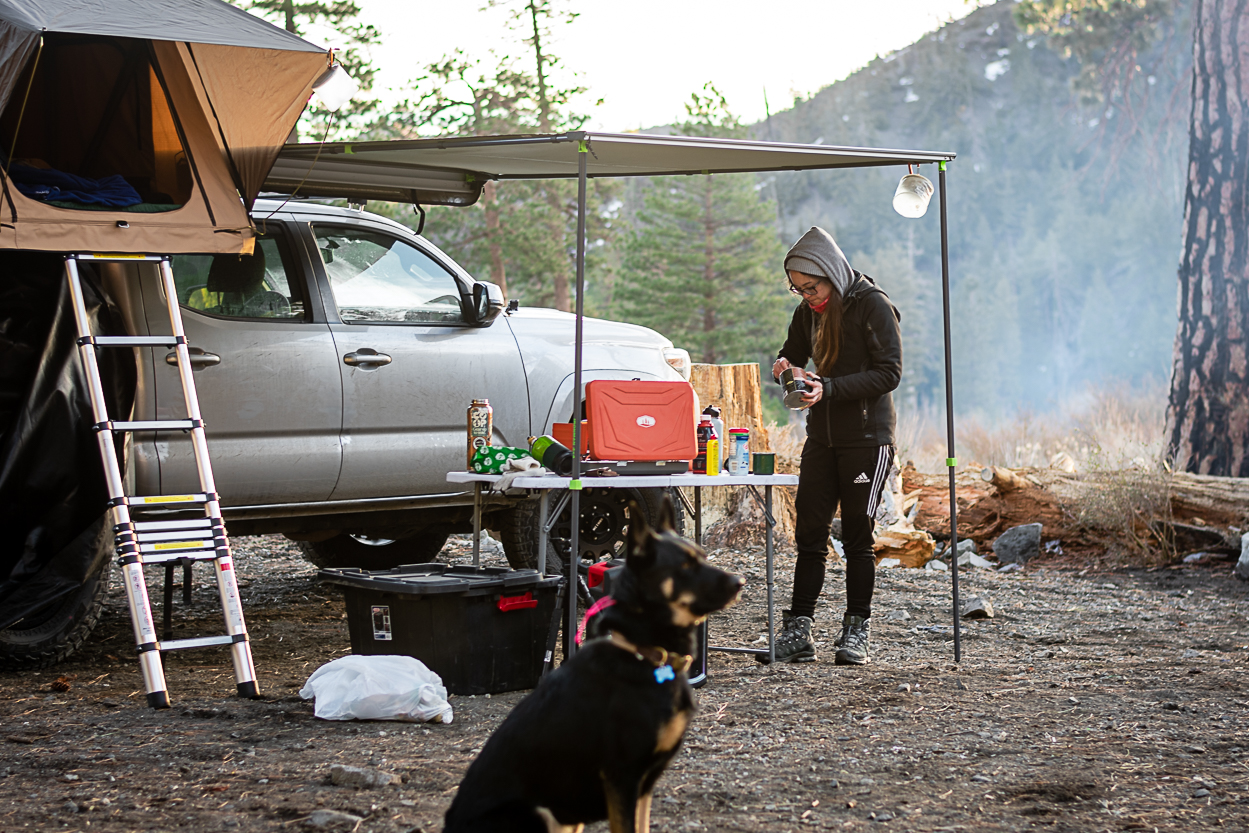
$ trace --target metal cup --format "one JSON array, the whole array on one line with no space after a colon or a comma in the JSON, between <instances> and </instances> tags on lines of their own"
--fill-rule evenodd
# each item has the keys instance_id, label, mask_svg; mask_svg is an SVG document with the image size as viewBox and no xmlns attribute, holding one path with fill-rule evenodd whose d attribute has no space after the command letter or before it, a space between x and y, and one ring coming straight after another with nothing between
<instances>
[{"instance_id":1,"label":"metal cup","mask_svg":"<svg viewBox=\"0 0 1249 833\"><path fill-rule=\"evenodd\" d=\"M751 469L752 473L758 475L770 475L774 473L775 469L775 453L771 452L758 452L752 454Z\"/></svg>"},{"instance_id":2,"label":"metal cup","mask_svg":"<svg viewBox=\"0 0 1249 833\"><path fill-rule=\"evenodd\" d=\"M802 410L806 405L803 394L811 389L802 379L795 378L794 368L790 367L782 371L780 380L784 388L784 405L791 410Z\"/></svg>"}]
</instances>

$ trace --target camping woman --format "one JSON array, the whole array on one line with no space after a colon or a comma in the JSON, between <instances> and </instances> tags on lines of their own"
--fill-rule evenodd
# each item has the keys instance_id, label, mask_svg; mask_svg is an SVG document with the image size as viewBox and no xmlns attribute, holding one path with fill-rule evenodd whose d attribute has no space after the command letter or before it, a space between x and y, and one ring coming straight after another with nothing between
<instances>
[{"instance_id":1,"label":"camping woman","mask_svg":"<svg viewBox=\"0 0 1249 833\"><path fill-rule=\"evenodd\" d=\"M831 235L819 228L811 228L787 253L784 264L790 290L803 299L794 312L785 342L771 371L776 379L788 368L809 386L802 405L808 412L796 504L796 562L791 607L783 613L783 627L776 640L776 660L792 662L812 661L817 657L811 633L817 600L823 586L832 519L840 503L846 568L846 605L835 663L861 665L869 662L870 617L875 575L874 516L893 461L895 416L891 393L899 384L902 364L900 316L884 292L870 278L853 269ZM815 373L804 370L810 360Z\"/></svg>"}]
</instances>

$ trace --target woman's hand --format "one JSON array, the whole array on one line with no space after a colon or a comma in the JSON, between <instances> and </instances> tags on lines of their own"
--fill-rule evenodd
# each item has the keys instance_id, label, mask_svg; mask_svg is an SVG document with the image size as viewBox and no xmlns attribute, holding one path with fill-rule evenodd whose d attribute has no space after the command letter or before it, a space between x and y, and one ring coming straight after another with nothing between
<instances>
[{"instance_id":1,"label":"woman's hand","mask_svg":"<svg viewBox=\"0 0 1249 833\"><path fill-rule=\"evenodd\" d=\"M785 357L779 357L774 363L772 369L772 373L774 380L778 380L783 371L791 367L791 363Z\"/></svg>"},{"instance_id":2,"label":"woman's hand","mask_svg":"<svg viewBox=\"0 0 1249 833\"><path fill-rule=\"evenodd\" d=\"M811 374L806 374L805 380L811 389L802 394L804 402L804 409L809 408L822 399L823 393L823 382L819 377Z\"/></svg>"}]
</instances>

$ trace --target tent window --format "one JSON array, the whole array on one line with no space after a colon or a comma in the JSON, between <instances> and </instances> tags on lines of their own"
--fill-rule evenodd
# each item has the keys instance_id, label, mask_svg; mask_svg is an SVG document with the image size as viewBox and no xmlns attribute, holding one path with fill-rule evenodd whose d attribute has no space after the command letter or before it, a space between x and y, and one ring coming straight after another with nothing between
<instances>
[{"instance_id":1,"label":"tent window","mask_svg":"<svg viewBox=\"0 0 1249 833\"><path fill-rule=\"evenodd\" d=\"M21 76L0 118L0 156L14 155L9 172L17 189L30 197L64 208L141 211L170 211L188 202L192 188L191 171L166 92L155 69L149 43L138 39L48 34L31 83L33 60ZM28 82L31 90L19 127L19 114Z\"/></svg>"}]
</instances>

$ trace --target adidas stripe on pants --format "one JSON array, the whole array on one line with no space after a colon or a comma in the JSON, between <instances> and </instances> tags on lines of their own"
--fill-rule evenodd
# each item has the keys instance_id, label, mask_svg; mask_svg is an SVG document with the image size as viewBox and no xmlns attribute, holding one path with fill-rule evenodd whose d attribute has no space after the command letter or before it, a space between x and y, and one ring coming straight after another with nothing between
<instances>
[{"instance_id":1,"label":"adidas stripe on pants","mask_svg":"<svg viewBox=\"0 0 1249 833\"><path fill-rule=\"evenodd\" d=\"M797 557L791 609L794 615L813 616L818 598L823 586L831 523L837 508L841 509L843 543L846 556L846 613L870 617L875 573L875 561L872 549L875 512L879 504L893 460L894 448L888 445L862 448L829 447L808 439L803 449L796 502L796 542Z\"/></svg>"}]
</instances>

